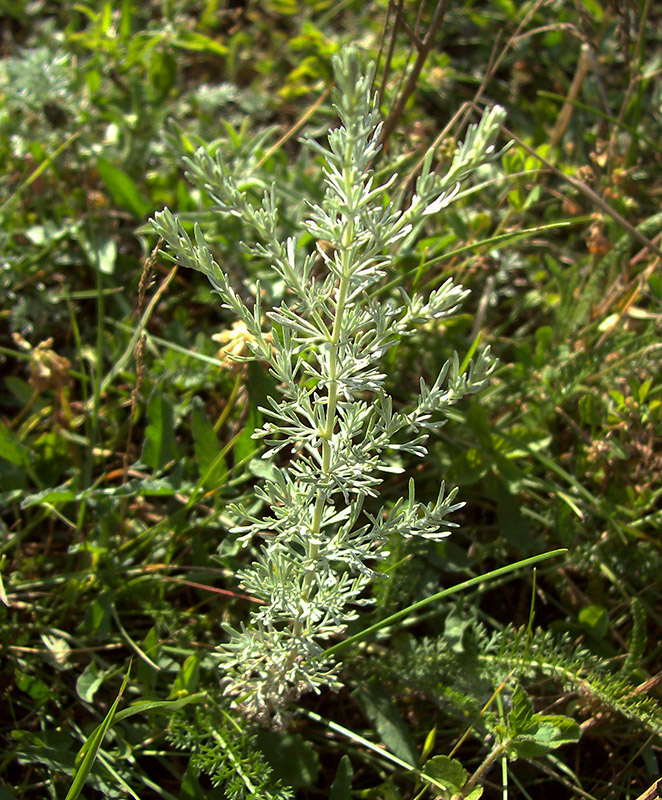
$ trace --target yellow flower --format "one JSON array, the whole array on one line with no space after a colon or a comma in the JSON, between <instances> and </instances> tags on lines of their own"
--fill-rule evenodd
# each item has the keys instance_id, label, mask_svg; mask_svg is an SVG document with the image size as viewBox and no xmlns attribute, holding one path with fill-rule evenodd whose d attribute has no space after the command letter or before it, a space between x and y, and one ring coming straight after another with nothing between
<instances>
[{"instance_id":1,"label":"yellow flower","mask_svg":"<svg viewBox=\"0 0 662 800\"><path fill-rule=\"evenodd\" d=\"M241 363L234 359L250 356L250 352L249 342L254 339L253 334L249 331L244 323L240 321L236 321L229 329L216 334L212 335L212 339L218 342L222 345L218 352L218 357L222 364L221 368L230 370L235 373L241 369ZM270 333L264 335L265 340L269 341L271 337Z\"/></svg>"}]
</instances>

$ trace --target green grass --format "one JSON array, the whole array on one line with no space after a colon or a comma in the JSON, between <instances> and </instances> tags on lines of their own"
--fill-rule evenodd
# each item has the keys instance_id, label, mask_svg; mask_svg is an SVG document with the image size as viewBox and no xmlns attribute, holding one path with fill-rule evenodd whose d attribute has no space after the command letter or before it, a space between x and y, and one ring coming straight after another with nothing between
<instances>
[{"instance_id":1,"label":"green grass","mask_svg":"<svg viewBox=\"0 0 662 800\"><path fill-rule=\"evenodd\" d=\"M167 204L188 224L198 218L235 286L249 293L257 278L270 297L279 294L266 265L253 263L240 251L241 224L218 221L183 175L181 158L203 142L221 151L226 160L277 185L285 234L295 229L306 198L321 191L297 142L297 125L322 137L334 118L327 99L331 55L340 44L357 38L390 69L377 77L385 112L396 107L436 5L406 8L397 27L385 3L272 1L229 8L215 2L9 3L5 54L0 66L0 257L2 390L0 408L0 794L4 798L80 797L203 798L286 796L288 785L298 798L449 798L483 789L483 798L636 798L659 778L661 711L656 677L662 668L661 549L662 390L659 107L660 13L650 2L616 13L608 3L565 4L463 3L448 9L386 146L407 191L424 150L437 139L442 164L472 117L471 103L502 103L515 144L446 215L429 220L416 247L404 243L389 285L431 290L451 276L473 290L468 310L395 349L385 365L394 397L405 404L423 376L434 376L450 351L490 344L501 364L488 391L456 408L423 464L405 463L432 499L440 478L460 487L459 529L441 545L393 542L371 607L332 649L343 659L345 688L338 694L302 696L285 731L254 730L222 701L214 653L225 620L237 626L251 608L234 575L253 553L228 532L227 503L250 497L263 472L252 433L270 385L261 366L230 370L212 336L230 327L202 276L173 271L158 253L146 219ZM593 58L575 97L568 98L585 40ZM390 482L393 501L407 488L408 472ZM556 731L554 747L540 747L542 731ZM561 130L555 126L565 102L570 112Z\"/></svg>"}]
</instances>

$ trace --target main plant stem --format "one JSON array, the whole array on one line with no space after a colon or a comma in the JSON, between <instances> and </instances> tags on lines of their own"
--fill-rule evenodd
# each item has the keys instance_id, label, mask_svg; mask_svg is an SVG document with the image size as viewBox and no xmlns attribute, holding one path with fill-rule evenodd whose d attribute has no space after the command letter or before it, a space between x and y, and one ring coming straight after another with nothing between
<instances>
[{"instance_id":1,"label":"main plant stem","mask_svg":"<svg viewBox=\"0 0 662 800\"><path fill-rule=\"evenodd\" d=\"M338 396L337 374L338 366L338 352L342 328L342 323L350 282L350 247L353 236L354 222L350 219L343 234L342 271L338 286L334 321L329 345L328 390L325 423L321 433L322 445L322 459L321 472L324 476L331 470L331 442L336 424L336 412ZM318 535L321 529L322 517L327 498L327 490L321 487L317 493L311 523L311 535L307 545L307 561L312 565L319 555ZM305 579L301 599L305 603L309 598L314 573L311 567ZM298 618L294 623L293 630L296 636L301 634L301 622Z\"/></svg>"}]
</instances>

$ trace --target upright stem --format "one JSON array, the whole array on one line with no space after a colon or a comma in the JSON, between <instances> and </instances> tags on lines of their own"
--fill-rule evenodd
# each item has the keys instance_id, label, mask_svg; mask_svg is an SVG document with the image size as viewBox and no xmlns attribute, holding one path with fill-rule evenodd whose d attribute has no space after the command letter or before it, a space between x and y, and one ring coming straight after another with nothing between
<instances>
[{"instance_id":1,"label":"upright stem","mask_svg":"<svg viewBox=\"0 0 662 800\"><path fill-rule=\"evenodd\" d=\"M508 745L511 740L506 740L508 741L496 744L491 751L467 781L462 788L462 797L466 797L471 791L478 781L491 767L498 758L504 754Z\"/></svg>"},{"instance_id":2,"label":"upright stem","mask_svg":"<svg viewBox=\"0 0 662 800\"><path fill-rule=\"evenodd\" d=\"M328 394L325 424L322 434L322 464L321 471L324 476L329 472L331 463L331 441L336 423L336 412L338 395L337 376L337 369L338 347L340 336L342 315L344 310L349 283L349 279L343 277L340 282L336 307L336 316L330 341ZM326 500L326 493L325 489L319 489L316 498L311 525L311 531L313 535L319 533L321 526L322 514ZM319 549L318 545L311 541L308 556L313 557L317 556Z\"/></svg>"},{"instance_id":3,"label":"upright stem","mask_svg":"<svg viewBox=\"0 0 662 800\"><path fill-rule=\"evenodd\" d=\"M327 403L324 428L321 433L322 443L322 460L321 471L322 475L328 474L331 464L331 442L336 424L336 413L338 397L337 372L338 368L338 349L341 335L343 318L350 282L350 247L353 239L354 225L351 216L343 233L342 266L342 273L339 281L334 320L329 346L328 385ZM326 489L320 488L317 493L311 523L311 537L307 544L307 558L312 563L319 555L319 547L316 538L321 528L322 516L327 497ZM305 602L309 597L314 572L310 570L305 579L301 600ZM294 633L298 635L301 631L300 619L296 619L294 625Z\"/></svg>"},{"instance_id":4,"label":"upright stem","mask_svg":"<svg viewBox=\"0 0 662 800\"><path fill-rule=\"evenodd\" d=\"M342 236L341 251L342 271L338 286L335 314L330 343L328 378L328 391L325 424L322 434L322 463L321 471L324 476L329 472L331 459L331 442L336 423L336 411L338 396L337 376L338 354L343 318L351 276L350 251L354 235L354 223L351 206L353 190L350 168L346 164L345 173L345 184L349 209L345 227ZM320 532L323 509L326 501L326 491L321 489L317 494L310 531L315 535ZM315 557L319 551L317 544L312 543L308 554Z\"/></svg>"}]
</instances>

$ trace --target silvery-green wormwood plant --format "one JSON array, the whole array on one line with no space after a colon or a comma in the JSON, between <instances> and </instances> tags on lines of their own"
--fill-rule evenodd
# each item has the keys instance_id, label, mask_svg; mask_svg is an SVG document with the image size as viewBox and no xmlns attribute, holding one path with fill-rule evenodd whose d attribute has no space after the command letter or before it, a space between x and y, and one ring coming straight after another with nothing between
<instances>
[{"instance_id":1,"label":"silvery-green wormwood plant","mask_svg":"<svg viewBox=\"0 0 662 800\"><path fill-rule=\"evenodd\" d=\"M192 177L202 184L220 213L239 216L255 234L255 242L244 245L248 253L268 262L285 287L284 299L277 307L264 311L258 283L252 308L245 304L217 263L197 224L192 239L168 209L154 215L153 226L167 244L170 260L205 273L227 309L244 324L250 336L250 359L267 363L281 397L271 397L262 412L267 422L253 434L265 442L271 477L254 490L267 510L263 516L236 505L229 508L245 543L258 536L262 545L257 560L239 573L243 588L263 602L239 631L228 627L229 641L218 649L225 694L249 716L279 721L289 702L305 691L339 686L339 663L323 653L330 638L340 636L366 600L365 591L393 535L438 540L446 536L453 525L447 517L461 505L442 483L436 503L417 502L412 479L407 496L371 514L363 505L367 497L374 509L385 473L399 472L397 452L425 458L428 434L444 424L444 412L465 395L483 389L495 364L486 349L462 373L455 353L430 386L421 377L418 397L409 409L397 410L384 387L383 356L419 325L451 315L467 292L449 279L426 297L419 294L378 297L395 259L395 248L425 216L439 213L457 197L462 181L477 167L497 157L494 143L505 114L499 106L491 109L469 131L443 177L432 171L433 152L428 152L406 208L387 198L397 174L378 186L370 166L378 152L381 127L377 98L371 94L372 69L362 70L356 49L348 47L334 57L334 102L341 124L329 133L327 148L309 138L302 142L323 158L325 195L321 205L309 204L301 238L308 234L318 245L307 252L296 236L279 240L275 188L265 191L260 208L251 203L223 162L202 147L188 164Z\"/></svg>"}]
</instances>

